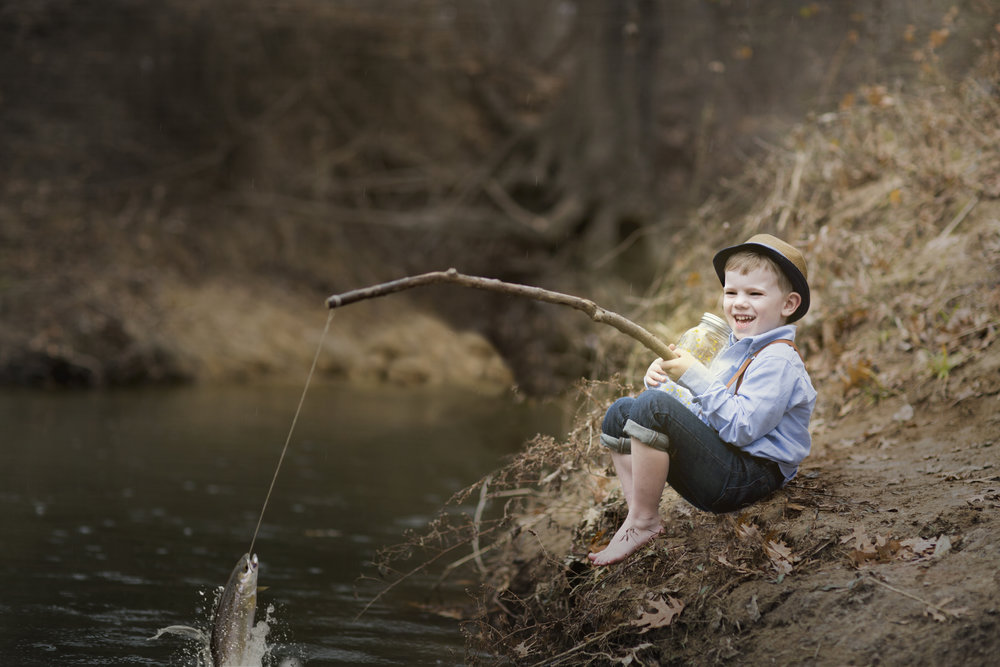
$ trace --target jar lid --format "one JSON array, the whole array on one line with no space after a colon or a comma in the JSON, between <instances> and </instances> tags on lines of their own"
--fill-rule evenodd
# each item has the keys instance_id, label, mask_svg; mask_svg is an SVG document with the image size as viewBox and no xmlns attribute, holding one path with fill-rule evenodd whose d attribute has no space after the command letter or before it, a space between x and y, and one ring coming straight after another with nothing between
<instances>
[{"instance_id":1,"label":"jar lid","mask_svg":"<svg viewBox=\"0 0 1000 667\"><path fill-rule=\"evenodd\" d=\"M703 315L700 322L710 329L722 336L728 338L731 332L731 329L725 320L711 313L703 313Z\"/></svg>"}]
</instances>

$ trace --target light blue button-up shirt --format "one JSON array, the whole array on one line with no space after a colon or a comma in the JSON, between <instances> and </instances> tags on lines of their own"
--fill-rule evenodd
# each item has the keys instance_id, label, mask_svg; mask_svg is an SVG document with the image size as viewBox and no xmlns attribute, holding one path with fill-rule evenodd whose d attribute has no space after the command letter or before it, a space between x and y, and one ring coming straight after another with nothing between
<instances>
[{"instance_id":1,"label":"light blue button-up shirt","mask_svg":"<svg viewBox=\"0 0 1000 667\"><path fill-rule=\"evenodd\" d=\"M765 345L777 339L794 340L796 329L795 325L785 325L756 336L735 340L731 334L729 344L708 367L696 363L681 376L678 383L691 392L691 407L701 420L717 431L722 439L753 455L772 460L778 463L787 481L794 477L801 462L810 452L809 420L815 405L817 395L802 361L795 349L788 345L773 345L762 351ZM726 384L735 374L746 359L760 350L759 355L751 362L745 373L738 394L733 393L735 386L727 388Z\"/></svg>"}]
</instances>

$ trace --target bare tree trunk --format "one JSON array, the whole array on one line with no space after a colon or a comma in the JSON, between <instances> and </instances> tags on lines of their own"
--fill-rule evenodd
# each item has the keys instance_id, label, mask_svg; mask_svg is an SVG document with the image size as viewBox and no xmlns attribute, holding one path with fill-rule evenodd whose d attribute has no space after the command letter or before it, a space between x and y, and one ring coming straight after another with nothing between
<instances>
[{"instance_id":1,"label":"bare tree trunk","mask_svg":"<svg viewBox=\"0 0 1000 667\"><path fill-rule=\"evenodd\" d=\"M623 222L641 225L649 219L653 167L651 149L655 139L652 130L653 86L660 29L658 6L645 0L580 0L577 33L578 70L563 106L554 116L555 127L576 129L563 134L562 156L566 187L589 196L587 210L591 216L582 231L586 258L600 258L618 243Z\"/></svg>"}]
</instances>

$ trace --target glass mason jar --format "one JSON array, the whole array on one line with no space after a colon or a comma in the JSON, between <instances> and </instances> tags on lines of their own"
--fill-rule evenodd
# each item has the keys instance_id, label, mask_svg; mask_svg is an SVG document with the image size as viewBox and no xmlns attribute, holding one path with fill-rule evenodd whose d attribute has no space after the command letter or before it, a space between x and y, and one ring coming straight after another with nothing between
<instances>
[{"instance_id":1,"label":"glass mason jar","mask_svg":"<svg viewBox=\"0 0 1000 667\"><path fill-rule=\"evenodd\" d=\"M699 324L685 332L677 341L676 346L689 352L706 366L710 364L713 360L724 347L728 341L731 330L727 323L721 318L710 313L704 313Z\"/></svg>"}]
</instances>

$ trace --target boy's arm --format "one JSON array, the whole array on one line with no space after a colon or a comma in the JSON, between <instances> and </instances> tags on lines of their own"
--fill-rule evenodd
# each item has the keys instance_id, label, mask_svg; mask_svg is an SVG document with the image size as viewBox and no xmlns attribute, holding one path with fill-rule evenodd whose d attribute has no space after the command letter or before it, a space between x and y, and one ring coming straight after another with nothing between
<instances>
[{"instance_id":1,"label":"boy's arm","mask_svg":"<svg viewBox=\"0 0 1000 667\"><path fill-rule=\"evenodd\" d=\"M799 387L802 371L792 361L777 354L761 354L748 369L738 394L732 394L722 381L712 377L708 371L692 367L682 378L681 382L691 389L706 421L717 431L723 440L739 447L746 446L762 437L776 428L792 402Z\"/></svg>"}]
</instances>

